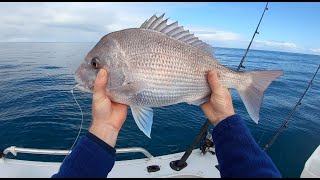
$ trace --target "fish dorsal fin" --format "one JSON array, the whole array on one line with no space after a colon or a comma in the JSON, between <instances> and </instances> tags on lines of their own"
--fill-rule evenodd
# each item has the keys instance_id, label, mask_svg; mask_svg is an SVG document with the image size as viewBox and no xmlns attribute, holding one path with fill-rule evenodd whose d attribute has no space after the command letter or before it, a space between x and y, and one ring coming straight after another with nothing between
<instances>
[{"instance_id":1,"label":"fish dorsal fin","mask_svg":"<svg viewBox=\"0 0 320 180\"><path fill-rule=\"evenodd\" d=\"M167 24L167 20L170 18L164 19L164 17L165 13L158 17L154 14L151 18L146 20L140 27L140 28L145 29L149 29L157 31L165 34L168 36L178 40L186 43L201 50L207 54L212 57L214 57L214 51L212 46L202 41L197 37L196 37L188 31L190 30L184 30L183 26L179 26L177 21L169 25Z\"/></svg>"}]
</instances>

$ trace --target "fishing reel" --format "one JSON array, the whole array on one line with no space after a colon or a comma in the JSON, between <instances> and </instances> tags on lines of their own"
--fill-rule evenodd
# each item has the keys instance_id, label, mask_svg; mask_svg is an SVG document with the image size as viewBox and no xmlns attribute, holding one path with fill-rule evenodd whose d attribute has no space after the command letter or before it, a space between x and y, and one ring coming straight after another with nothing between
<instances>
[{"instance_id":1,"label":"fishing reel","mask_svg":"<svg viewBox=\"0 0 320 180\"><path fill-rule=\"evenodd\" d=\"M209 152L213 155L215 154L214 149L214 145L212 135L212 130L214 129L208 129L206 133L206 136L205 137L200 144L200 146L201 154L204 155L208 152Z\"/></svg>"}]
</instances>

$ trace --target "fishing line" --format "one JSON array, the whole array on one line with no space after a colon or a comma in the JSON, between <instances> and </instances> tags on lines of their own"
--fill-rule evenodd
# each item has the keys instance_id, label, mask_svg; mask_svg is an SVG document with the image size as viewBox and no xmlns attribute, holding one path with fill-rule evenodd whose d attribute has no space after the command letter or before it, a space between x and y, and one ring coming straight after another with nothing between
<instances>
[{"instance_id":1,"label":"fishing line","mask_svg":"<svg viewBox=\"0 0 320 180\"><path fill-rule=\"evenodd\" d=\"M258 143L259 145L261 141L266 131L267 130L264 130L261 137L260 136L260 141L259 139Z\"/></svg>"},{"instance_id":2,"label":"fishing line","mask_svg":"<svg viewBox=\"0 0 320 180\"><path fill-rule=\"evenodd\" d=\"M280 127L271 138L265 145L263 149L265 151L269 149L270 147L275 141L279 135L284 129L288 127L288 124L290 119L293 115L294 113L297 109L302 103L301 102L305 96L310 87L313 83L314 78L315 80L316 75L318 72L320 68L320 64L313 76L304 92L299 100L289 114L284 121Z\"/></svg>"},{"instance_id":3,"label":"fishing line","mask_svg":"<svg viewBox=\"0 0 320 180\"><path fill-rule=\"evenodd\" d=\"M63 165L63 161L64 162L66 158L70 153L77 141L81 133L81 132L83 125L84 118L83 116L83 112L80 106L75 97L73 92L75 88L76 89L79 85L80 84L75 85L71 90L72 91L70 91L74 99L80 110L82 118L81 116L81 122L79 131L75 140L73 144L67 154L62 162Z\"/></svg>"}]
</instances>

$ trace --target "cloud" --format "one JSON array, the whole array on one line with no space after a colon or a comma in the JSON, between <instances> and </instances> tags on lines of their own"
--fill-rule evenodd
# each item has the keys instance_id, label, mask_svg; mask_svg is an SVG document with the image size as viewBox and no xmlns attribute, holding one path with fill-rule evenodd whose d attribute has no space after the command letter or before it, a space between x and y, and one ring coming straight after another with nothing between
<instances>
[{"instance_id":1,"label":"cloud","mask_svg":"<svg viewBox=\"0 0 320 180\"><path fill-rule=\"evenodd\" d=\"M241 35L237 33L228 31L216 30L215 33L205 33L199 34L201 33L195 34L200 39L205 42L212 45L214 47L218 47L237 48L245 48L247 44Z\"/></svg>"},{"instance_id":2,"label":"cloud","mask_svg":"<svg viewBox=\"0 0 320 180\"><path fill-rule=\"evenodd\" d=\"M252 48L256 49L265 50L269 50L280 51L297 53L316 54L320 55L320 48L308 48L300 46L292 42L287 42L268 40L257 40L253 42L252 47Z\"/></svg>"},{"instance_id":3,"label":"cloud","mask_svg":"<svg viewBox=\"0 0 320 180\"><path fill-rule=\"evenodd\" d=\"M299 48L295 43L289 42L269 41L271 40L257 40L255 41L253 46L257 48L259 48L264 47L262 48L269 47L282 49L286 49L295 50L299 49Z\"/></svg>"},{"instance_id":4,"label":"cloud","mask_svg":"<svg viewBox=\"0 0 320 180\"><path fill-rule=\"evenodd\" d=\"M190 30L190 33L193 33L200 39L210 43L210 42L214 43L218 41L237 41L242 40L242 38L240 34L233 32L221 30L219 30L215 28L211 28L192 26L192 25L190 26L185 26L184 30Z\"/></svg>"},{"instance_id":5,"label":"cloud","mask_svg":"<svg viewBox=\"0 0 320 180\"><path fill-rule=\"evenodd\" d=\"M77 42L81 41L88 42L97 41L104 35L112 31L118 30L131 27L139 27L145 19L149 18L150 14L148 11L141 11L141 7L139 3L134 6L130 5L130 3L4 3L4 6L0 6L0 41L23 41L27 40L36 41L68 41Z\"/></svg>"},{"instance_id":6,"label":"cloud","mask_svg":"<svg viewBox=\"0 0 320 180\"><path fill-rule=\"evenodd\" d=\"M192 10L195 6L199 8L208 5L201 3L163 3L159 2L155 3L130 3L114 2L110 3L94 2L64 2L60 3L46 2L22 2L16 3L9 2L0 4L0 42L72 42L97 42L103 36L108 33L126 28L138 27L147 19L156 12L158 16L164 11L168 17L172 14L176 15L178 11L188 12ZM202 40L216 47L246 48L248 46L250 39L244 38L246 35L224 29L220 29L194 26L192 23L184 28L189 30ZM251 47L255 49L296 52L304 52L316 54L320 54L320 48L311 48L307 49L292 42L285 42L273 40L259 40L255 39ZM177 20L170 18L168 23ZM180 24L187 25L182 22Z\"/></svg>"},{"instance_id":7,"label":"cloud","mask_svg":"<svg viewBox=\"0 0 320 180\"><path fill-rule=\"evenodd\" d=\"M185 30L190 30L190 33L192 33L201 40L207 43L212 45L214 47L226 47L239 48L243 48L245 45L246 40L238 33L229 31L221 30L214 28L210 28L191 26L186 26Z\"/></svg>"},{"instance_id":8,"label":"cloud","mask_svg":"<svg viewBox=\"0 0 320 180\"><path fill-rule=\"evenodd\" d=\"M147 19L156 12L160 13L165 12L176 11L177 8L182 9L189 9L195 6L202 6L201 4L177 3L163 3L159 2L151 3L137 2L133 3L113 2L61 2L57 3L49 2L35 2L23 3L8 2L0 4L0 41L4 42L19 41L50 41L57 42L61 41L80 42L88 42L98 41L101 37L110 32L126 28L138 27Z\"/></svg>"},{"instance_id":9,"label":"cloud","mask_svg":"<svg viewBox=\"0 0 320 180\"><path fill-rule=\"evenodd\" d=\"M319 54L320 56L320 48L311 48L310 51L316 54Z\"/></svg>"},{"instance_id":10,"label":"cloud","mask_svg":"<svg viewBox=\"0 0 320 180\"><path fill-rule=\"evenodd\" d=\"M223 31L215 31L215 33L199 33L196 35L200 38L205 39L205 40L214 42L217 41L237 41L241 40L241 36L238 34L233 32Z\"/></svg>"}]
</instances>

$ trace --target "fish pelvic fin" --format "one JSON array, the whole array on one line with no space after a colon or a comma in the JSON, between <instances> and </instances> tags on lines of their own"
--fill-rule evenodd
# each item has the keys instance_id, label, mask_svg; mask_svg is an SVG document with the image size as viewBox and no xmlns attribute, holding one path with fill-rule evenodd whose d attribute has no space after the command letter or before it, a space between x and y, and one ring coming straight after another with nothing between
<instances>
[{"instance_id":1,"label":"fish pelvic fin","mask_svg":"<svg viewBox=\"0 0 320 180\"><path fill-rule=\"evenodd\" d=\"M250 74L249 83L245 83L237 88L237 90L251 118L257 123L258 123L259 119L259 114L265 90L267 89L272 82L274 80L279 77L283 75L283 71L278 71L271 70L267 71L251 71L245 72L243 73Z\"/></svg>"}]
</instances>

